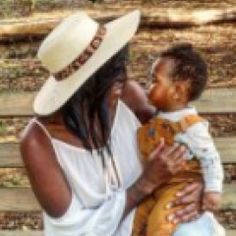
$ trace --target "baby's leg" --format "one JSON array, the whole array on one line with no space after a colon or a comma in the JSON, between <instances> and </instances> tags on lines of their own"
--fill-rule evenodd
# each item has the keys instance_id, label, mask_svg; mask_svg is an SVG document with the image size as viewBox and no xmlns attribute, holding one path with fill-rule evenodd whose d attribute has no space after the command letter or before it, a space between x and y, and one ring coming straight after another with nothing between
<instances>
[{"instance_id":1,"label":"baby's leg","mask_svg":"<svg viewBox=\"0 0 236 236\"><path fill-rule=\"evenodd\" d=\"M135 215L133 227L132 236L145 236L145 233L147 225L148 218L152 210L156 203L156 202L152 195L142 201L142 202L138 207L136 210Z\"/></svg>"},{"instance_id":2,"label":"baby's leg","mask_svg":"<svg viewBox=\"0 0 236 236\"><path fill-rule=\"evenodd\" d=\"M198 219L194 221L188 223L180 224L177 228L173 236L225 236L225 231L224 229L213 216L212 213L206 212Z\"/></svg>"},{"instance_id":3,"label":"baby's leg","mask_svg":"<svg viewBox=\"0 0 236 236\"><path fill-rule=\"evenodd\" d=\"M155 206L150 214L148 219L147 232L147 236L172 236L176 228L178 226L168 221L167 218L171 213L183 207L184 206L179 206L174 208L168 209L167 209L166 205L176 199L176 193L183 188L186 184L187 183L176 183L174 184L170 184L166 186L160 190L156 192L155 191L155 195L157 200Z\"/></svg>"}]
</instances>

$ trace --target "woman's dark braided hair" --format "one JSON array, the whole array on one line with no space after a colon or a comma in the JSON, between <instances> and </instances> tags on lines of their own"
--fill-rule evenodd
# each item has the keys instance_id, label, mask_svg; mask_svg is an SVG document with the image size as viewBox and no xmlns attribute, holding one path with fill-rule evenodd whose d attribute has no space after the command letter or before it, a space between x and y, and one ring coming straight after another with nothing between
<instances>
[{"instance_id":1,"label":"woman's dark braided hair","mask_svg":"<svg viewBox=\"0 0 236 236\"><path fill-rule=\"evenodd\" d=\"M93 149L96 149L100 155L104 156L102 149L103 147L111 156L112 152L110 145L110 136L111 128L109 124L109 113L107 96L114 83L118 81L124 83L127 77L126 64L128 57L128 45L127 45L111 58L90 77L76 92L66 103L61 109L64 122L69 131L70 131L82 141L84 148L92 152ZM97 123L94 121L97 119ZM97 124L95 128L95 123Z\"/></svg>"},{"instance_id":2,"label":"woman's dark braided hair","mask_svg":"<svg viewBox=\"0 0 236 236\"><path fill-rule=\"evenodd\" d=\"M207 83L207 66L204 60L199 53L195 51L190 43L180 43L175 45L160 53L160 57L170 58L174 60L174 67L171 72L171 76L174 81L180 81L187 80L190 82L189 101L196 100L202 93Z\"/></svg>"}]
</instances>

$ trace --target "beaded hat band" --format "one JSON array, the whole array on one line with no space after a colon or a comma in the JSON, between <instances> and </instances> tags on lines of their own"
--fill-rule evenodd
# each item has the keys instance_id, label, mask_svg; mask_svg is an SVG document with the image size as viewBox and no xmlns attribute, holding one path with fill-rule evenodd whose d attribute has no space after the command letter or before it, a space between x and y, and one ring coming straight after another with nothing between
<instances>
[{"instance_id":1,"label":"beaded hat band","mask_svg":"<svg viewBox=\"0 0 236 236\"><path fill-rule=\"evenodd\" d=\"M53 75L58 82L67 78L80 68L81 66L85 64L88 60L100 46L103 40L106 33L106 28L102 26L100 27L99 27L95 35L90 43L81 54L77 57L68 65L65 68L58 72L53 74Z\"/></svg>"}]
</instances>

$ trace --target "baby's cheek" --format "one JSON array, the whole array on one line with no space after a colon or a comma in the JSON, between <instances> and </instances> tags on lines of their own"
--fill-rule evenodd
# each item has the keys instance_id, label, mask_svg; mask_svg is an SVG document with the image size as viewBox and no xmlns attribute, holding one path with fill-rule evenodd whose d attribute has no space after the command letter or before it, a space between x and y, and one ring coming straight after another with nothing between
<instances>
[{"instance_id":1,"label":"baby's cheek","mask_svg":"<svg viewBox=\"0 0 236 236\"><path fill-rule=\"evenodd\" d=\"M155 86L154 88L150 90L149 95L149 97L148 95L150 101L154 104L158 103L161 98L161 92L159 88L158 90Z\"/></svg>"},{"instance_id":2,"label":"baby's cheek","mask_svg":"<svg viewBox=\"0 0 236 236\"><path fill-rule=\"evenodd\" d=\"M154 93L151 98L152 99L150 99L153 104L154 105L158 108L164 108L166 107L166 103L167 101L164 93L161 93L161 91L158 93Z\"/></svg>"}]
</instances>

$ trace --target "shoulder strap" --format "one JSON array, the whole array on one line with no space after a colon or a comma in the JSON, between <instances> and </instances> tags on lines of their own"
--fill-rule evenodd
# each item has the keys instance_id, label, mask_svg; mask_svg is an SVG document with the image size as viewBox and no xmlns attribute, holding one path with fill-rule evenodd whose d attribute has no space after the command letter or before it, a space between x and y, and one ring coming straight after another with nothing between
<instances>
[{"instance_id":1,"label":"shoulder strap","mask_svg":"<svg viewBox=\"0 0 236 236\"><path fill-rule=\"evenodd\" d=\"M179 131L182 132L184 132L190 127L197 123L205 121L204 120L204 118L203 118L198 115L190 115L186 116L181 120L178 122L177 122L179 127Z\"/></svg>"},{"instance_id":2,"label":"shoulder strap","mask_svg":"<svg viewBox=\"0 0 236 236\"><path fill-rule=\"evenodd\" d=\"M31 121L37 123L41 128L50 140L51 140L52 137L49 132L43 124L36 118L35 118Z\"/></svg>"}]
</instances>

